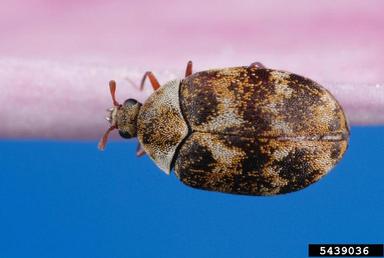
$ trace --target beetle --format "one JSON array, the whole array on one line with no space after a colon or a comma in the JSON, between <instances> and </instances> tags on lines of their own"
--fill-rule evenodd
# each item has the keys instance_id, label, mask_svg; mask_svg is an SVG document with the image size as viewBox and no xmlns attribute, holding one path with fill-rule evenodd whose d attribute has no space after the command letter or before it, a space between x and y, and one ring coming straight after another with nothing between
<instances>
[{"instance_id":1,"label":"beetle","mask_svg":"<svg viewBox=\"0 0 384 258\"><path fill-rule=\"evenodd\" d=\"M155 90L143 104L133 99L128 99L121 105L115 99L116 83L111 80L109 85L114 107L110 108L107 120L112 124L99 142L99 149L104 150L110 131L117 129L123 138L137 137L139 141L137 156L147 153L160 169L169 175L172 169L180 180L185 184L195 188L234 194L253 195L274 195L288 193L302 189L322 178L343 156L348 146L350 132L346 117L340 104L327 90L312 80L296 74L267 68L260 63L256 62L246 66L210 70L193 73L191 60L186 67L185 78L170 81L161 86L152 72L145 72L139 88L143 89L147 77Z\"/></svg>"}]
</instances>

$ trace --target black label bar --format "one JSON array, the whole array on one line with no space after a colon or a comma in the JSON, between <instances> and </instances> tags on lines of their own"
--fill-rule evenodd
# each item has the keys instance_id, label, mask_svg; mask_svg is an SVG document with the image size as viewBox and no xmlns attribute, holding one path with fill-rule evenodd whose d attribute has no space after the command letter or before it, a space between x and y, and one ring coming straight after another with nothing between
<instances>
[{"instance_id":1,"label":"black label bar","mask_svg":"<svg viewBox=\"0 0 384 258\"><path fill-rule=\"evenodd\" d=\"M383 244L308 244L308 257L334 257L338 256L345 257L384 257L383 248Z\"/></svg>"}]
</instances>

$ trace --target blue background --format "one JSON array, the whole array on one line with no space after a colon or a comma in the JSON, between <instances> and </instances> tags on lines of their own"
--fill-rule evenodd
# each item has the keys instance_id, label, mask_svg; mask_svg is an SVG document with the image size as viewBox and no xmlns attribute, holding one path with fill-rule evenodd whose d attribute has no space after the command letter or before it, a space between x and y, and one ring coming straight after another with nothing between
<instances>
[{"instance_id":1,"label":"blue background","mask_svg":"<svg viewBox=\"0 0 384 258\"><path fill-rule=\"evenodd\" d=\"M346 243L376 243L384 241L384 172L383 168L384 140L384 127L354 127L349 148L345 157L329 175L315 185L296 193L273 197L257 197L239 196L195 190L180 183L174 175L166 176L146 157L139 159L135 157L135 142L111 142L104 153L96 150L96 142L10 141L0 141L0 258L27 257L229 257L307 257L307 243Z\"/></svg>"}]
</instances>

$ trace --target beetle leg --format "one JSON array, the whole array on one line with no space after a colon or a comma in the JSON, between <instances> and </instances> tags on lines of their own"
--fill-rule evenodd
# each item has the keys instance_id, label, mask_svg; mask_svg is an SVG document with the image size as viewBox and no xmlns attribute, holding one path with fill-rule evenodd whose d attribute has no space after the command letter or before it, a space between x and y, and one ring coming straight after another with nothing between
<instances>
[{"instance_id":1,"label":"beetle leg","mask_svg":"<svg viewBox=\"0 0 384 258\"><path fill-rule=\"evenodd\" d=\"M185 73L185 77L186 77L192 74L192 61L189 61L187 64L186 70Z\"/></svg>"},{"instance_id":2,"label":"beetle leg","mask_svg":"<svg viewBox=\"0 0 384 258\"><path fill-rule=\"evenodd\" d=\"M137 157L141 157L146 154L146 153L142 147L140 143L138 143L136 151L136 155Z\"/></svg>"},{"instance_id":3,"label":"beetle leg","mask_svg":"<svg viewBox=\"0 0 384 258\"><path fill-rule=\"evenodd\" d=\"M156 78L153 74L152 72L148 71L144 74L144 75L141 81L140 88L140 90L143 90L145 82L145 79L148 77L152 86L153 89L156 90L161 86Z\"/></svg>"},{"instance_id":4,"label":"beetle leg","mask_svg":"<svg viewBox=\"0 0 384 258\"><path fill-rule=\"evenodd\" d=\"M258 68L266 68L262 63L258 62L253 62L250 66L249 64L250 69L251 67Z\"/></svg>"}]
</instances>

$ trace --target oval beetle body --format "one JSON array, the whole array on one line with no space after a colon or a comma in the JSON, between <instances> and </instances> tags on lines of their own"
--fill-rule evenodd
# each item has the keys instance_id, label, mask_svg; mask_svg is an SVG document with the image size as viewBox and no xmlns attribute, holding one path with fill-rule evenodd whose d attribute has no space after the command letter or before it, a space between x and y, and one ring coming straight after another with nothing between
<instances>
[{"instance_id":1,"label":"oval beetle body","mask_svg":"<svg viewBox=\"0 0 384 258\"><path fill-rule=\"evenodd\" d=\"M261 65L249 66L210 70L194 73L181 80L170 81L155 91L139 109L136 121L138 139L143 149L158 166L168 174L173 168L176 175L184 184L196 188L227 193L251 195L274 195L297 191L319 180L341 159L348 146L349 130L345 115L341 107L333 96L317 83L296 74L266 68Z\"/></svg>"}]
</instances>

